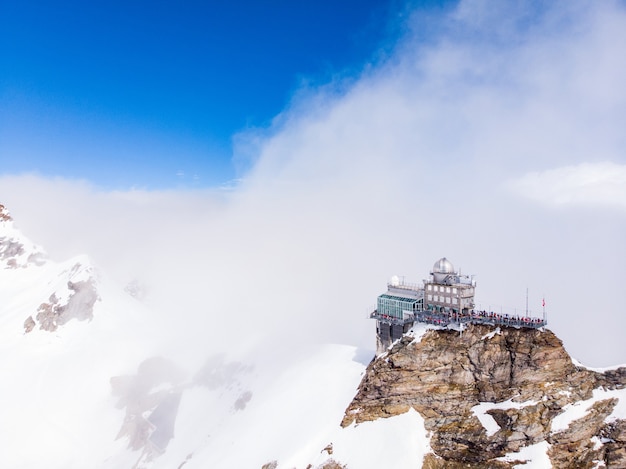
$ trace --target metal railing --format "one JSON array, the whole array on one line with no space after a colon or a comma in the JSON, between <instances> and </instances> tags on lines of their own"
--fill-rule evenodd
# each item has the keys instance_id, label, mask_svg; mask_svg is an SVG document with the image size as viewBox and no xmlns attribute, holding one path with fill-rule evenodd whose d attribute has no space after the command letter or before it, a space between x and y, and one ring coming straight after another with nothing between
<instances>
[{"instance_id":1,"label":"metal railing","mask_svg":"<svg viewBox=\"0 0 626 469\"><path fill-rule=\"evenodd\" d=\"M395 325L404 325L408 323L412 323L416 321L416 318L413 314L405 318L398 318L393 316L382 314L378 314L377 310L376 310L370 314L370 318L376 319L384 323Z\"/></svg>"},{"instance_id":2,"label":"metal railing","mask_svg":"<svg viewBox=\"0 0 626 469\"><path fill-rule=\"evenodd\" d=\"M399 318L387 315L381 314L376 310L370 314L370 318L376 319L384 323L395 325L404 325L411 322L418 322L436 325L446 326L450 324L480 324L498 326L505 326L531 328L539 328L545 326L548 322L539 318L504 315L483 311L473 311L464 314L444 313L432 311L420 311L410 316L403 318Z\"/></svg>"}]
</instances>

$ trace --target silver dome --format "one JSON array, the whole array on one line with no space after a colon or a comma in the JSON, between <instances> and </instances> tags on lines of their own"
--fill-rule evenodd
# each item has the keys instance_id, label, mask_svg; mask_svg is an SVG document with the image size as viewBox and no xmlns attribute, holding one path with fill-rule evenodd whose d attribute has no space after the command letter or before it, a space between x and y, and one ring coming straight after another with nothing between
<instances>
[{"instance_id":1,"label":"silver dome","mask_svg":"<svg viewBox=\"0 0 626 469\"><path fill-rule=\"evenodd\" d=\"M451 274L455 273L454 268L451 262L446 259L447 258L443 257L436 262L433 267L433 273L450 274Z\"/></svg>"}]
</instances>

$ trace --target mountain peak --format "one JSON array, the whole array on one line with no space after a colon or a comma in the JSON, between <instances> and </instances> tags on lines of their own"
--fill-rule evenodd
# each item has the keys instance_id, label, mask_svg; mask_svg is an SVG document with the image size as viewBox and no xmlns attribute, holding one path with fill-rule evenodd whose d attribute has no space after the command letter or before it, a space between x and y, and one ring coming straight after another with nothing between
<instances>
[{"instance_id":1,"label":"mountain peak","mask_svg":"<svg viewBox=\"0 0 626 469\"><path fill-rule=\"evenodd\" d=\"M606 435L621 435L626 429L626 417L616 410L619 392L623 399L626 386L626 368L620 368L607 373L600 373L574 364L558 338L549 330L471 325L462 332L422 328L422 337L407 335L370 363L356 395L346 412L341 426L400 415L413 408L421 414L431 435L430 444L433 452L424 459L424 467L435 468L458 467L512 467L512 461L523 459L519 452L537 445L548 445L547 454L553 467L585 467L592 461L613 461L613 467L626 467L626 442ZM584 405L588 411L570 415L567 410Z\"/></svg>"},{"instance_id":2,"label":"mountain peak","mask_svg":"<svg viewBox=\"0 0 626 469\"><path fill-rule=\"evenodd\" d=\"M4 205L0 204L0 269L7 270L5 282L10 285L14 273L20 278L18 284L37 283L37 293L34 289L29 295L33 300L39 300L39 306L31 309L30 315L26 316L23 325L25 332L31 332L39 323L40 329L52 332L72 319L92 320L94 306L99 297L96 286L95 270L86 256L79 256L66 262L58 264L47 260L44 251L32 242L13 226L13 219ZM46 282L41 282L40 275L44 275ZM44 264L48 269L40 269Z\"/></svg>"},{"instance_id":3,"label":"mountain peak","mask_svg":"<svg viewBox=\"0 0 626 469\"><path fill-rule=\"evenodd\" d=\"M0 204L0 267L13 269L18 268L24 268L30 265L43 265L45 262L45 254L42 249L34 244L13 226L13 219L4 205Z\"/></svg>"},{"instance_id":4,"label":"mountain peak","mask_svg":"<svg viewBox=\"0 0 626 469\"><path fill-rule=\"evenodd\" d=\"M2 204L0 204L0 222L12 221L12 218L9 213L5 206Z\"/></svg>"}]
</instances>

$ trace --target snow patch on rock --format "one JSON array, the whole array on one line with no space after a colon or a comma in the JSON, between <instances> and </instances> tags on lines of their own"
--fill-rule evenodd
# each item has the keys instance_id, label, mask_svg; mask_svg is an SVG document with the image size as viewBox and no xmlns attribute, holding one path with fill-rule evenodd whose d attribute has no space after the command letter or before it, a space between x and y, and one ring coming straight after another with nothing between
<instances>
[{"instance_id":1,"label":"snow patch on rock","mask_svg":"<svg viewBox=\"0 0 626 469\"><path fill-rule=\"evenodd\" d=\"M511 399L499 403L483 402L471 408L472 413L477 417L485 429L488 436L491 436L498 432L501 428L496 422L494 418L489 413L489 411L495 409L503 410L514 409L521 409L528 406L532 406L538 403L535 401L529 401L521 403L516 403Z\"/></svg>"},{"instance_id":2,"label":"snow patch on rock","mask_svg":"<svg viewBox=\"0 0 626 469\"><path fill-rule=\"evenodd\" d=\"M617 398L617 403L611 413L606 420L607 423L620 419L626 419L626 389L607 390L601 389L594 389L592 398L566 405L563 412L552 419L551 432L557 432L565 430L569 427L571 423L586 416L594 404L601 401L613 398Z\"/></svg>"},{"instance_id":3,"label":"snow patch on rock","mask_svg":"<svg viewBox=\"0 0 626 469\"><path fill-rule=\"evenodd\" d=\"M544 441L538 443L521 448L519 452L508 453L503 457L496 459L505 462L521 461L521 464L517 464L512 468L516 469L539 468L548 468L553 466L548 455L550 444Z\"/></svg>"}]
</instances>

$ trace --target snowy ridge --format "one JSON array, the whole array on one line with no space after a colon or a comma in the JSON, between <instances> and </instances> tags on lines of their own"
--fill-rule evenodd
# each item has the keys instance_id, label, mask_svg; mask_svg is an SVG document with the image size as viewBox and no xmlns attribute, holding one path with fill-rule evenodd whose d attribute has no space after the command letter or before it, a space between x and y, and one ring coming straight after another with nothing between
<instances>
[{"instance_id":1,"label":"snowy ridge","mask_svg":"<svg viewBox=\"0 0 626 469\"><path fill-rule=\"evenodd\" d=\"M27 238L13 226L13 221L9 213L4 206L0 204L0 268L24 268L30 265L43 265L45 262L45 254L42 249Z\"/></svg>"},{"instance_id":2,"label":"snowy ridge","mask_svg":"<svg viewBox=\"0 0 626 469\"><path fill-rule=\"evenodd\" d=\"M605 367L592 367L585 365L576 359L572 357L572 363L578 367L584 368L588 370L593 371L600 373L605 373L603 372L609 371L616 370L620 368L626 368L626 363L625 363L618 365L613 365Z\"/></svg>"},{"instance_id":3,"label":"snowy ridge","mask_svg":"<svg viewBox=\"0 0 626 469\"><path fill-rule=\"evenodd\" d=\"M304 351L262 352L260 359L241 362L225 355L209 357L201 369L192 369L159 356L158 334L153 329L155 314L96 270L85 255L62 262L29 263L28 256L39 249L11 225L11 219L0 221L1 238L23 246L13 258L20 268L0 268L0 365L3 381L18 384L0 388L0 400L13 404L5 410L0 428L0 439L6 449L0 456L1 467L41 468L157 468L256 467L277 459L279 467L305 467L322 456L320 452L336 435L339 454L348 455L357 440L340 434L358 435L369 428L342 431L339 425L343 411L353 395L365 368L363 354L353 347L334 345L321 346ZM419 425L419 416L412 415L413 425Z\"/></svg>"},{"instance_id":4,"label":"snowy ridge","mask_svg":"<svg viewBox=\"0 0 626 469\"><path fill-rule=\"evenodd\" d=\"M67 307L62 311L71 311L82 302L72 305L71 298L78 294L67 285L77 285L93 278L93 271L86 258L81 257L59 264L50 261L41 266L29 265L26 269L0 269L0 352L0 366L3 382L15 385L0 387L0 399L7 404L0 427L0 439L5 449L0 456L0 466L6 467L36 468L40 467L63 468L100 467L105 459L125 449L126 442L114 439L124 418L123 412L115 407L111 393L110 378L126 371L129 363L137 364L151 349L139 332L144 328L145 317L140 307L124 295L117 294L108 285L102 285L104 301L93 303L93 315L90 322L69 321L50 331L33 327L30 333L25 333L25 319L30 317L34 322L40 308L53 296L58 299L54 305Z\"/></svg>"},{"instance_id":5,"label":"snowy ridge","mask_svg":"<svg viewBox=\"0 0 626 469\"><path fill-rule=\"evenodd\" d=\"M0 423L1 467L69 469L90 467L108 469L300 468L345 467L352 469L371 469L383 467L420 468L424 464L445 464L441 436L426 426L434 405L449 406L452 418L458 416L459 406L445 394L450 375L425 396L430 399L425 405L405 405L401 398L435 377L446 359L455 367L462 357L457 348L462 340L475 342L480 351L472 366L480 368L480 360L492 353L489 363L502 363L496 343L509 334L522 335L518 330L476 328L453 334L437 326L419 324L374 361L374 352L345 345L303 345L292 342L259 343L254 349L244 351L234 339L224 349L176 353L170 347L183 348L179 342L167 343L167 328L181 317L149 310L134 295L99 272L85 255L62 262L31 262L28 252L41 252L12 226L10 218L0 221L0 236L23 246L23 251L11 257L20 268L0 267L0 366L3 382L16 384L0 387L0 399L7 405ZM544 440L512 447L518 452L500 451L497 460L512 467L548 467L561 446L568 446L567 440L603 402L601 420L614 426L585 438L599 452L615 441L626 416L626 394L620 372L610 375L589 399L575 402L576 386L559 387L555 379L541 379L538 385L530 385L523 403L500 398L501 402L470 401L463 415L470 414L469 431L473 434L479 419L487 437L507 433L495 420L506 410L523 421L547 401L540 395L557 385L553 398L564 407L548 426ZM378 418L342 426L342 415L363 415L363 406L347 411L369 364L373 368L385 368L376 379L407 366L407 377L373 384L368 393L405 382L404 390L383 401L397 400L397 413L380 412ZM559 363L572 373L588 373L574 368L565 352L548 357L540 354L550 366L527 367L516 372L549 373ZM429 368L410 365L425 353L432 353ZM413 357L400 351L416 346L429 347ZM539 340L550 340L551 332L535 332ZM546 351L561 349L556 337ZM414 384L404 380L426 372ZM454 377L470 368L456 370ZM518 336L513 345L526 338ZM457 441L461 433L452 432Z\"/></svg>"},{"instance_id":6,"label":"snowy ridge","mask_svg":"<svg viewBox=\"0 0 626 469\"><path fill-rule=\"evenodd\" d=\"M87 256L79 256L63 263L48 261L42 264L28 264L19 269L0 269L0 295L7 300L0 307L1 314L0 321L6 327L30 332L37 328L52 332L72 319L89 320L93 318L93 309L99 297L97 291L97 275Z\"/></svg>"},{"instance_id":7,"label":"snowy ridge","mask_svg":"<svg viewBox=\"0 0 626 469\"><path fill-rule=\"evenodd\" d=\"M332 454L328 455L324 451L313 461L313 465L321 465L330 456L342 464L346 464L348 468L369 468L396 467L410 469L421 469L424 456L431 451L428 434L424 426L424 419L413 408L404 414L372 422L364 422L358 425L354 424L346 428L336 430L331 434L332 440Z\"/></svg>"}]
</instances>

